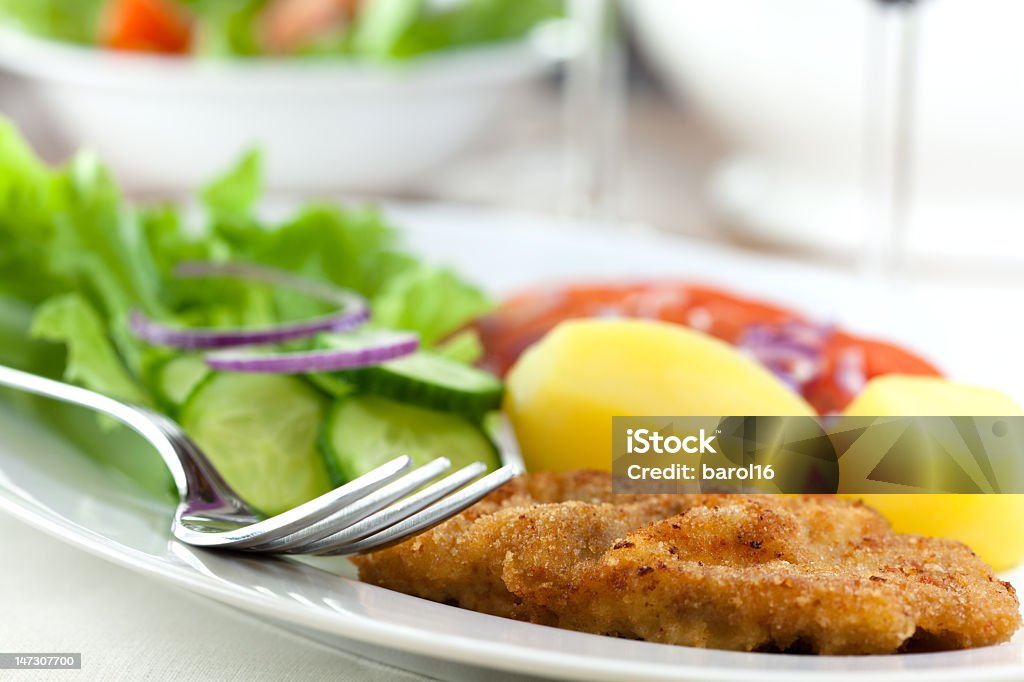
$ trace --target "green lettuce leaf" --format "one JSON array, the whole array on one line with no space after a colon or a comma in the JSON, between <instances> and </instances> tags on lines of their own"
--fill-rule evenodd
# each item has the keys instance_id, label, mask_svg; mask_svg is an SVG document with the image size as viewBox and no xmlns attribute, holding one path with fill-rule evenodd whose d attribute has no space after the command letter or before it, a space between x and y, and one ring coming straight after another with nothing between
<instances>
[{"instance_id":1,"label":"green lettuce leaf","mask_svg":"<svg viewBox=\"0 0 1024 682\"><path fill-rule=\"evenodd\" d=\"M491 309L491 302L480 290L462 281L451 270L427 266L419 266L408 270L395 277L372 299L374 325L390 328L415 331L419 333L423 345L429 347L470 321Z\"/></svg>"},{"instance_id":2,"label":"green lettuce leaf","mask_svg":"<svg viewBox=\"0 0 1024 682\"><path fill-rule=\"evenodd\" d=\"M352 30L351 44L354 52L361 56L383 60L407 58L445 49L514 40L527 34L538 23L564 14L564 6L562 0L466 0L439 8L432 3L421 0L367 0Z\"/></svg>"},{"instance_id":3,"label":"green lettuce leaf","mask_svg":"<svg viewBox=\"0 0 1024 682\"><path fill-rule=\"evenodd\" d=\"M253 210L262 193L262 161L260 153L254 149L247 153L227 172L206 186L201 193L202 203L217 227L231 226L249 228L253 227Z\"/></svg>"},{"instance_id":4,"label":"green lettuce leaf","mask_svg":"<svg viewBox=\"0 0 1024 682\"><path fill-rule=\"evenodd\" d=\"M0 293L33 303L43 300L53 294L56 286L46 269L39 267L47 260L49 240L53 237L52 215L55 205L51 173L8 121L0 119L0 272L5 274L0 280Z\"/></svg>"},{"instance_id":5,"label":"green lettuce leaf","mask_svg":"<svg viewBox=\"0 0 1024 682\"><path fill-rule=\"evenodd\" d=\"M30 332L33 337L67 345L67 363L64 372L65 379L117 399L145 406L151 402L146 392L136 381L122 362L108 336L107 330L99 313L84 297L74 292L51 299L39 307L35 315Z\"/></svg>"},{"instance_id":6,"label":"green lettuce leaf","mask_svg":"<svg viewBox=\"0 0 1024 682\"><path fill-rule=\"evenodd\" d=\"M187 0L186 3L197 18L194 51L199 55L209 57L223 57L256 56L262 52L259 30L259 16L267 0Z\"/></svg>"},{"instance_id":7,"label":"green lettuce leaf","mask_svg":"<svg viewBox=\"0 0 1024 682\"><path fill-rule=\"evenodd\" d=\"M0 19L5 19L18 25L24 30L43 37L75 43L94 43L98 37L98 29L101 12L106 0L0 0Z\"/></svg>"},{"instance_id":8,"label":"green lettuce leaf","mask_svg":"<svg viewBox=\"0 0 1024 682\"><path fill-rule=\"evenodd\" d=\"M359 15L353 31L352 44L357 53L364 56L380 58L387 58L394 54L395 48L421 17L426 7L425 0L367 0Z\"/></svg>"}]
</instances>

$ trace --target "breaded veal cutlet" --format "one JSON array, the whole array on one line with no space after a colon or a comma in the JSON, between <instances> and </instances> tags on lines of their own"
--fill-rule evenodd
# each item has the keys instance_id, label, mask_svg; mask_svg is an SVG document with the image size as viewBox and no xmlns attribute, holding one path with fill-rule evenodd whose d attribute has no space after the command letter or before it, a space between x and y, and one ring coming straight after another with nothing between
<instances>
[{"instance_id":1,"label":"breaded veal cutlet","mask_svg":"<svg viewBox=\"0 0 1024 682\"><path fill-rule=\"evenodd\" d=\"M1007 641L1021 623L1014 587L995 577L991 568L960 542L895 533L880 514L858 502L828 497L788 497L765 495L612 495L609 474L581 470L564 474L538 473L520 477L460 515L400 545L354 559L362 580L401 592L486 613L568 629L660 643L748 651L780 651L825 654L872 654L979 647Z\"/></svg>"}]
</instances>

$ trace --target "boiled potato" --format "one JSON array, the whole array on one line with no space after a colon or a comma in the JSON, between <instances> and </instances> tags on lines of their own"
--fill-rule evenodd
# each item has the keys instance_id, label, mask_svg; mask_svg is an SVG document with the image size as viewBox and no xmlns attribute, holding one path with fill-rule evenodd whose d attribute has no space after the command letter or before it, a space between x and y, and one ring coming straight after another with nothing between
<instances>
[{"instance_id":1,"label":"boiled potato","mask_svg":"<svg viewBox=\"0 0 1024 682\"><path fill-rule=\"evenodd\" d=\"M1001 392L990 388L953 382L941 377L931 376L888 374L871 380L843 413L848 416L1013 416L1022 414L1021 406Z\"/></svg>"},{"instance_id":2,"label":"boiled potato","mask_svg":"<svg viewBox=\"0 0 1024 682\"><path fill-rule=\"evenodd\" d=\"M958 495L952 494L928 495L871 494L857 496L886 516L897 531L957 539L965 543L997 569L1008 568L1024 560L1024 525L1016 521L1024 516L1024 495ZM1007 396L993 389L956 383L937 377L887 375L873 379L843 413L849 416L1014 416L1024 414L1020 405Z\"/></svg>"},{"instance_id":3,"label":"boiled potato","mask_svg":"<svg viewBox=\"0 0 1024 682\"><path fill-rule=\"evenodd\" d=\"M564 322L525 352L508 374L505 408L518 438L527 467L532 470L611 469L612 416L649 415L753 416L768 415L814 415L813 408L766 369L724 342L675 324L631 319L590 319Z\"/></svg>"}]
</instances>

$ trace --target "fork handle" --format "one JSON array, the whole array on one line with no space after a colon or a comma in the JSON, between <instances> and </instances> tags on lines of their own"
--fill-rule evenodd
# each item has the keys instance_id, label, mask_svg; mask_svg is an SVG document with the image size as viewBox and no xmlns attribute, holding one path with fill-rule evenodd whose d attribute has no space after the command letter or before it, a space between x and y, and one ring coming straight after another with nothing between
<instances>
[{"instance_id":1,"label":"fork handle","mask_svg":"<svg viewBox=\"0 0 1024 682\"><path fill-rule=\"evenodd\" d=\"M84 407L111 417L132 429L154 446L170 471L180 494L184 497L188 492L192 476L187 474L184 464L170 440L151 417L140 408L128 405L103 395L83 388L0 365L0 385L22 390L41 396Z\"/></svg>"}]
</instances>

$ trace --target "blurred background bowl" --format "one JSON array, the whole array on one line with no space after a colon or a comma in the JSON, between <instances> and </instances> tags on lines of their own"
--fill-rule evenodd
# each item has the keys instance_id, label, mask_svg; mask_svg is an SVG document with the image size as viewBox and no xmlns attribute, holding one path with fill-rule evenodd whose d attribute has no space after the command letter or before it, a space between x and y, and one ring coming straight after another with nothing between
<instances>
[{"instance_id":1,"label":"blurred background bowl","mask_svg":"<svg viewBox=\"0 0 1024 682\"><path fill-rule=\"evenodd\" d=\"M259 58L219 61L112 52L52 42L0 28L0 67L10 74L7 106L28 130L44 135L47 156L60 158L83 146L94 150L108 163L125 187L134 192L174 192L193 188L219 172L248 147L260 146L267 159L267 183L272 190L369 192L394 191L456 154L485 130L506 101L542 81L558 58L539 49L532 40L453 50L393 65L326 59Z\"/></svg>"},{"instance_id":2,"label":"blurred background bowl","mask_svg":"<svg viewBox=\"0 0 1024 682\"><path fill-rule=\"evenodd\" d=\"M721 139L728 151L712 171L709 184L713 205L732 228L759 239L829 250L856 249L862 241L862 159L867 51L869 43L869 12L877 12L876 2L862 0L630 0L625 3L638 36L637 43L664 84ZM1019 34L1024 21L1024 4L1018 0L926 0L920 3L919 48L912 169L911 249L918 254L954 259L1021 258L1015 248L1024 242L1024 138L1015 132L1024 118L1024 92L1018 73L1024 50Z\"/></svg>"}]
</instances>

